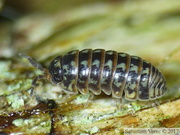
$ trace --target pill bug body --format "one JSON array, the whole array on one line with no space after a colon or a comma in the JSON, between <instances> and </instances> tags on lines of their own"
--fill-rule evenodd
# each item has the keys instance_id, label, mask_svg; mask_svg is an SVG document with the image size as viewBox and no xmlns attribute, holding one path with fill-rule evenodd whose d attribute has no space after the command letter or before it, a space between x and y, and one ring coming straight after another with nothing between
<instances>
[{"instance_id":1,"label":"pill bug body","mask_svg":"<svg viewBox=\"0 0 180 135\"><path fill-rule=\"evenodd\" d=\"M107 95L111 95L116 98L121 98L124 96L126 100L140 100L147 101L156 99L161 97L165 93L166 89L166 82L164 77L160 71L147 61L143 60L139 57L135 56L131 56L126 53L119 53L115 51L106 51L103 49L94 49L96 50L89 49L85 49L81 51L75 50L71 51L62 56L57 57L50 63L49 68L50 78L51 82L55 84L60 86L65 92L75 94L79 92L86 95L90 91L96 95L100 95L102 91Z\"/></svg>"}]
</instances>

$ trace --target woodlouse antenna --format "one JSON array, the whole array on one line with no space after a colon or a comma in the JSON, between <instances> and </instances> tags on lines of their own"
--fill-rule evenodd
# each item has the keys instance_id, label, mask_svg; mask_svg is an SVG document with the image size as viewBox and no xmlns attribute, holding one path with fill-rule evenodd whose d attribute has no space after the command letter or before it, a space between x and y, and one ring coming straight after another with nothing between
<instances>
[{"instance_id":1,"label":"woodlouse antenna","mask_svg":"<svg viewBox=\"0 0 180 135\"><path fill-rule=\"evenodd\" d=\"M31 97L33 94L35 86L36 88L37 81L41 80L42 79L47 79L45 78L49 79L50 78L49 73L47 70L48 69L43 68L43 66L32 59L31 57L21 53L19 53L20 56L25 58L29 61L31 65L42 71L43 71L44 74L43 75L39 75L34 78L32 82L32 85L30 93Z\"/></svg>"},{"instance_id":2,"label":"woodlouse antenna","mask_svg":"<svg viewBox=\"0 0 180 135\"><path fill-rule=\"evenodd\" d=\"M44 72L46 69L42 67L42 65L33 60L31 57L21 53L19 53L20 56L26 58L31 64L31 65Z\"/></svg>"}]
</instances>

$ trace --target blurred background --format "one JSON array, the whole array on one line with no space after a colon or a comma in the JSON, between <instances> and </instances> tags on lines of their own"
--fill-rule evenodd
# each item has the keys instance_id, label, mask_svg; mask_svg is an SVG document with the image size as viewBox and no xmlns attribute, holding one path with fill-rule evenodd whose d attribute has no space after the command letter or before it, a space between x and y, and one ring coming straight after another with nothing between
<instances>
[{"instance_id":1,"label":"blurred background","mask_svg":"<svg viewBox=\"0 0 180 135\"><path fill-rule=\"evenodd\" d=\"M23 66L36 74L38 74L27 62L26 65L20 64L22 59L18 55L19 53L23 53L32 57L37 61L42 63L46 68L54 56L62 55L71 50L77 49L80 50L86 48L100 48L108 50L115 50L119 52L124 52L141 57L156 66L166 76L169 91L169 95L173 96L174 99L180 97L180 15L180 0L96 0L69 0L63 1L31 0L27 1L18 0L14 1L10 0L0 0L0 70L1 74L0 76L1 94L20 89L25 89L29 87L34 74L24 75L25 72ZM19 87L19 81L23 78L31 78L28 83L21 83ZM16 86L14 87L8 88L11 86ZM17 80L15 82L11 80ZM13 84L18 84L18 86Z\"/></svg>"},{"instance_id":2,"label":"blurred background","mask_svg":"<svg viewBox=\"0 0 180 135\"><path fill-rule=\"evenodd\" d=\"M12 57L17 56L18 53L24 53L31 56L38 61L44 62L47 66L52 58L58 55L62 55L67 52L74 49L95 48L103 48L107 50L115 50L119 52L126 52L130 54L139 56L157 66L160 66L161 70L165 73L167 77L180 75L179 71L180 55L180 24L179 26L180 18L180 2L176 0L171 1L167 0L100 0L78 0L54 1L38 0L24 1L18 0L14 1L8 0L0 0L0 7L1 11L0 18L0 57Z\"/></svg>"}]
</instances>

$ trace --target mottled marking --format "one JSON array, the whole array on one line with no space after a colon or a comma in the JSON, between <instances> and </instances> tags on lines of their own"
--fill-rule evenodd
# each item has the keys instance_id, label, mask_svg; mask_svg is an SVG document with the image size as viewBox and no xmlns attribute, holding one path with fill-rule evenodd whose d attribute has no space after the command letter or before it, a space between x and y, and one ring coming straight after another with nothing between
<instances>
[{"instance_id":1,"label":"mottled marking","mask_svg":"<svg viewBox=\"0 0 180 135\"><path fill-rule=\"evenodd\" d=\"M143 68L141 73L141 77L139 85L138 98L140 100L149 100L149 77L151 73L150 68L151 70L151 64L146 61L143 61Z\"/></svg>"},{"instance_id":2,"label":"mottled marking","mask_svg":"<svg viewBox=\"0 0 180 135\"><path fill-rule=\"evenodd\" d=\"M155 78L153 87L154 89L154 96L157 97L158 93L157 85L158 85L160 78L160 74L158 70L157 71L156 78Z\"/></svg>"},{"instance_id":3,"label":"mottled marking","mask_svg":"<svg viewBox=\"0 0 180 135\"><path fill-rule=\"evenodd\" d=\"M55 84L60 85L63 89L66 92L74 94L77 94L78 91L84 94L88 93L90 89L94 94L99 95L102 91L108 95L112 94L113 97L117 98L121 98L124 92L125 100L153 100L162 96L167 90L166 86L166 82L164 77L161 72L157 69L151 64L144 60L136 56L131 56L125 53L118 53L115 51L105 51L102 49L98 49L94 50L90 49L85 49L79 52L77 50L69 52L63 56L59 56L54 59L50 64L49 68L49 72L51 76L50 80Z\"/></svg>"},{"instance_id":4,"label":"mottled marking","mask_svg":"<svg viewBox=\"0 0 180 135\"><path fill-rule=\"evenodd\" d=\"M77 87L79 91L83 94L85 94L89 93L88 85L89 81L90 73L91 69L91 65L92 51L91 49L86 49L79 52L79 63L78 74Z\"/></svg>"},{"instance_id":5,"label":"mottled marking","mask_svg":"<svg viewBox=\"0 0 180 135\"><path fill-rule=\"evenodd\" d=\"M118 53L118 57L117 64L113 78L112 89L112 96L116 98L121 98L123 93L124 88L126 83L126 80L128 75L130 64L130 56L128 54L122 53ZM117 93L118 90L118 95Z\"/></svg>"},{"instance_id":6,"label":"mottled marking","mask_svg":"<svg viewBox=\"0 0 180 135\"><path fill-rule=\"evenodd\" d=\"M127 57L128 54L124 53L118 53L119 56L123 57Z\"/></svg>"},{"instance_id":7,"label":"mottled marking","mask_svg":"<svg viewBox=\"0 0 180 135\"><path fill-rule=\"evenodd\" d=\"M159 79L157 85L156 83L155 92L156 97L162 96L160 94L160 90L161 84L160 86L162 79L163 81L163 79L160 72L159 73Z\"/></svg>"},{"instance_id":8,"label":"mottled marking","mask_svg":"<svg viewBox=\"0 0 180 135\"><path fill-rule=\"evenodd\" d=\"M94 72L94 75L97 75L99 71L100 63L100 61L96 59L96 60L92 62L92 71L90 72ZM91 84L97 84L98 80L96 78L91 76L89 82Z\"/></svg>"},{"instance_id":9,"label":"mottled marking","mask_svg":"<svg viewBox=\"0 0 180 135\"><path fill-rule=\"evenodd\" d=\"M97 58L96 60L92 62L92 66L96 66L97 68L100 64L100 62Z\"/></svg>"},{"instance_id":10,"label":"mottled marking","mask_svg":"<svg viewBox=\"0 0 180 135\"><path fill-rule=\"evenodd\" d=\"M151 99L155 99L156 98L155 93L155 88L154 84L156 83L156 78L158 75L158 71L153 65L151 69L151 75L150 80L149 84L150 82L149 95L150 100Z\"/></svg>"},{"instance_id":11,"label":"mottled marking","mask_svg":"<svg viewBox=\"0 0 180 135\"><path fill-rule=\"evenodd\" d=\"M62 60L63 76L63 80L61 84L60 85L62 88L67 90L72 93L77 94L78 92L76 86L78 71L78 67L77 63L78 61L78 57L79 51L75 50L76 51L72 51L63 56Z\"/></svg>"},{"instance_id":12,"label":"mottled marking","mask_svg":"<svg viewBox=\"0 0 180 135\"><path fill-rule=\"evenodd\" d=\"M89 62L85 60L79 63L83 64L82 65L86 66L88 63Z\"/></svg>"},{"instance_id":13,"label":"mottled marking","mask_svg":"<svg viewBox=\"0 0 180 135\"><path fill-rule=\"evenodd\" d=\"M128 76L126 79L127 79L125 89L125 98L129 100L136 100L137 98L138 88L140 87L138 87L140 80L140 75L142 71L141 72L142 68L142 62L141 58L135 56L131 56L131 62L129 71Z\"/></svg>"},{"instance_id":14,"label":"mottled marking","mask_svg":"<svg viewBox=\"0 0 180 135\"><path fill-rule=\"evenodd\" d=\"M112 82L113 74L114 74L117 63L117 52L113 51L106 51L105 56L105 60L103 69L102 74L101 88L104 93L108 95L110 95L112 90Z\"/></svg>"},{"instance_id":15,"label":"mottled marking","mask_svg":"<svg viewBox=\"0 0 180 135\"><path fill-rule=\"evenodd\" d=\"M163 95L164 95L167 89L166 86L165 78L163 76L163 83L160 89L161 89L162 93L161 97Z\"/></svg>"},{"instance_id":16,"label":"mottled marking","mask_svg":"<svg viewBox=\"0 0 180 135\"><path fill-rule=\"evenodd\" d=\"M92 60L91 69L89 82L89 86L88 86L89 88L95 95L99 95L101 92L101 85L102 73L104 65L105 50L99 49L95 49L97 50L93 50L92 55Z\"/></svg>"},{"instance_id":17,"label":"mottled marking","mask_svg":"<svg viewBox=\"0 0 180 135\"><path fill-rule=\"evenodd\" d=\"M162 87L163 82L163 78L161 76L161 79L157 87L158 89L158 96L159 98L162 94L161 85Z\"/></svg>"},{"instance_id":18,"label":"mottled marking","mask_svg":"<svg viewBox=\"0 0 180 135\"><path fill-rule=\"evenodd\" d=\"M117 63L117 56L118 56L117 52L113 51L106 51L105 58L105 62L102 74L102 80L101 85L102 91L108 95L110 95L112 92L112 83L113 75L114 75Z\"/></svg>"},{"instance_id":19,"label":"mottled marking","mask_svg":"<svg viewBox=\"0 0 180 135\"><path fill-rule=\"evenodd\" d=\"M84 75L88 75L89 71L89 68L87 68L88 64L88 61L84 60L85 61L80 62L80 66L82 67L81 71L79 71L79 78L83 78ZM84 82L86 81L84 80L79 80Z\"/></svg>"},{"instance_id":20,"label":"mottled marking","mask_svg":"<svg viewBox=\"0 0 180 135\"><path fill-rule=\"evenodd\" d=\"M137 93L138 92L132 91L130 90L132 89L128 90L128 89L124 92L126 92L125 95L126 93L126 98L125 96L126 100L136 100L134 98L136 97Z\"/></svg>"},{"instance_id":21,"label":"mottled marking","mask_svg":"<svg viewBox=\"0 0 180 135\"><path fill-rule=\"evenodd\" d=\"M96 49L92 51L94 52L92 53L100 53L105 50L101 49Z\"/></svg>"},{"instance_id":22,"label":"mottled marking","mask_svg":"<svg viewBox=\"0 0 180 135\"><path fill-rule=\"evenodd\" d=\"M62 81L63 80L62 69L62 56L58 56L50 63L49 68L49 73L50 73L52 77L50 79L53 84L56 84Z\"/></svg>"}]
</instances>

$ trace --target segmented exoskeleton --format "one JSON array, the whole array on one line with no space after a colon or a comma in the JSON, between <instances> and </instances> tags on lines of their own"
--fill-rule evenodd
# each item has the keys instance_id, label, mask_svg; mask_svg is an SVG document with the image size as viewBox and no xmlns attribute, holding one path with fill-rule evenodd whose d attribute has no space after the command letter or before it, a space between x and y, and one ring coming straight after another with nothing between
<instances>
[{"instance_id":1,"label":"segmented exoskeleton","mask_svg":"<svg viewBox=\"0 0 180 135\"><path fill-rule=\"evenodd\" d=\"M32 92L34 88L38 79L44 78L48 78L52 83L60 86L65 92L73 94L77 94L79 92L86 95L90 91L96 95L100 95L102 91L107 95L111 95L116 98L122 98L123 95L126 100L145 100L143 101L153 100L161 97L165 93L166 89L166 82L164 77L161 72L150 63L136 56L132 56L126 53L119 53L115 51L106 51L103 49L94 49L96 50L89 49L85 49L80 51L78 50L71 51L62 56L58 56L51 62L49 66L49 70L44 69L41 65L35 62L28 56L22 55L29 60L31 64L39 69L44 71L45 75L40 75L35 78L32 84Z\"/></svg>"}]
</instances>

